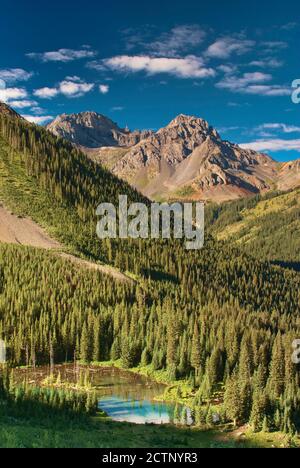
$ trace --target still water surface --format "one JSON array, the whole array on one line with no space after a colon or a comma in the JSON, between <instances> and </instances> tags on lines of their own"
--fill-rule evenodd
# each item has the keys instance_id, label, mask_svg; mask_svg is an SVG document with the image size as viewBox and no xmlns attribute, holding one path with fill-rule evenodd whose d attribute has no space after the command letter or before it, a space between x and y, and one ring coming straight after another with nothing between
<instances>
[{"instance_id":1,"label":"still water surface","mask_svg":"<svg viewBox=\"0 0 300 468\"><path fill-rule=\"evenodd\" d=\"M154 400L163 395L166 387L163 385L152 381L142 376L125 371L112 367L103 368L92 367L88 369L89 379L93 387L95 387L99 400L99 408L105 412L110 418L116 421L140 424L159 424L177 423L191 424L191 419L190 410L179 405ZM78 373L86 372L86 368L79 369L71 365L55 366L52 372L56 377L60 374L62 382L76 383L78 380ZM50 372L48 366L34 370L25 370L19 373L19 379L23 378L22 374L25 372L27 380L34 384L39 384Z\"/></svg>"}]
</instances>

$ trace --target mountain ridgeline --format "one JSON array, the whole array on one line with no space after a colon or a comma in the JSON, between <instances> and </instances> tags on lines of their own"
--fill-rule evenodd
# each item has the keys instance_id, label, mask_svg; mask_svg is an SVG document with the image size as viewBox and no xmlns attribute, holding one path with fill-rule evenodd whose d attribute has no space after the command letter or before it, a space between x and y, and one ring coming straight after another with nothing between
<instances>
[{"instance_id":1,"label":"mountain ridgeline","mask_svg":"<svg viewBox=\"0 0 300 468\"><path fill-rule=\"evenodd\" d=\"M196 117L180 115L156 132L145 132L122 130L108 118L95 113L85 112L79 114L61 115L46 127L56 135L62 136L82 148L90 158L104 164L115 174L128 182L151 199L202 200L221 202L265 193L275 189L286 190L300 186L300 167L298 162L281 165L265 154L258 153L249 149L244 149L235 144L223 140L215 129L204 120Z\"/></svg>"},{"instance_id":2,"label":"mountain ridgeline","mask_svg":"<svg viewBox=\"0 0 300 468\"><path fill-rule=\"evenodd\" d=\"M100 201L116 201L119 193L127 193L131 200L148 201L127 184L93 162L71 144L34 125L29 124L15 116L1 114L0 119L0 199L19 216L29 216L78 255L109 263L134 275L135 282L123 283L115 281L101 273L82 270L50 252L19 246L0 245L1 286L0 303L0 333L8 341L9 359L13 365L32 365L78 359L86 363L112 359L128 369L140 365L152 371L163 371L170 381L183 378L192 385L196 420L199 425L206 421L210 405L218 399L221 422L235 421L239 424L250 422L254 430L281 430L293 435L300 427L299 369L291 361L292 341L299 337L300 279L297 273L254 258L232 243L218 242L208 235L204 249L197 251L186 251L179 240L156 240L100 241L95 234L96 219L95 210Z\"/></svg>"},{"instance_id":3,"label":"mountain ridgeline","mask_svg":"<svg viewBox=\"0 0 300 468\"><path fill-rule=\"evenodd\" d=\"M136 131L132 132L127 129L122 129L114 122L110 119L102 115L95 112L85 112L78 114L64 114L57 117L54 121L47 125L47 129L56 136L64 138L81 147L96 148L108 146L109 147L119 146L120 147L129 147L135 145L145 138L149 137L153 133L150 131Z\"/></svg>"}]
</instances>

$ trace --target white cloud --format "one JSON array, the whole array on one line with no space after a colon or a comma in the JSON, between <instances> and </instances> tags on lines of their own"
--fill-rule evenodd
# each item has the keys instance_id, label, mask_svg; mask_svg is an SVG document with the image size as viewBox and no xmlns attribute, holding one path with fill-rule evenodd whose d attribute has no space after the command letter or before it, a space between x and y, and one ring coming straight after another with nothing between
<instances>
[{"instance_id":1,"label":"white cloud","mask_svg":"<svg viewBox=\"0 0 300 468\"><path fill-rule=\"evenodd\" d=\"M226 89L232 92L237 93L258 95L269 96L284 96L292 94L290 88L284 86L269 84L264 84L272 80L272 75L260 72L255 72L253 73L245 73L239 77L235 75L231 75L225 76L225 78L216 84L216 87L223 89Z\"/></svg>"},{"instance_id":2,"label":"white cloud","mask_svg":"<svg viewBox=\"0 0 300 468\"><path fill-rule=\"evenodd\" d=\"M80 97L89 92L94 88L94 84L92 84L84 82L80 82L80 83L76 81L64 80L59 85L59 92L67 97Z\"/></svg>"},{"instance_id":3,"label":"white cloud","mask_svg":"<svg viewBox=\"0 0 300 468\"><path fill-rule=\"evenodd\" d=\"M37 102L32 100L11 100L13 101L9 101L9 105L13 108L18 109L24 109L22 108L32 107L37 105Z\"/></svg>"},{"instance_id":4,"label":"white cloud","mask_svg":"<svg viewBox=\"0 0 300 468\"><path fill-rule=\"evenodd\" d=\"M79 50L69 49L65 49L63 48L56 51L45 52L41 53L29 53L26 55L30 58L37 59L43 62L68 62L80 59L87 58L91 58L96 56L96 52L87 47L84 48Z\"/></svg>"},{"instance_id":5,"label":"white cloud","mask_svg":"<svg viewBox=\"0 0 300 468\"><path fill-rule=\"evenodd\" d=\"M168 32L161 35L157 40L145 45L147 51L148 49L151 53L157 56L173 57L182 52L187 51L193 48L202 43L204 38L205 38L206 34L198 25L184 25L175 27Z\"/></svg>"},{"instance_id":6,"label":"white cloud","mask_svg":"<svg viewBox=\"0 0 300 468\"><path fill-rule=\"evenodd\" d=\"M258 132L259 131L263 131L267 130L272 131L278 131L276 130L282 131L282 132L287 134L292 133L300 133L300 128L299 126L289 125L282 123L266 123L257 127Z\"/></svg>"},{"instance_id":7,"label":"white cloud","mask_svg":"<svg viewBox=\"0 0 300 468\"><path fill-rule=\"evenodd\" d=\"M2 101L6 103L8 103L12 100L19 100L27 98L28 94L25 88L19 88L13 87L15 88L10 88L0 89L0 101Z\"/></svg>"},{"instance_id":8,"label":"white cloud","mask_svg":"<svg viewBox=\"0 0 300 468\"><path fill-rule=\"evenodd\" d=\"M217 130L220 134L227 133L232 131L236 131L241 129L241 127L237 126L230 126L228 127L221 127L217 128Z\"/></svg>"},{"instance_id":9,"label":"white cloud","mask_svg":"<svg viewBox=\"0 0 300 468\"><path fill-rule=\"evenodd\" d=\"M271 97L285 96L289 96L291 93L291 91L289 87L278 85L251 85L243 90L244 93L250 94L266 96Z\"/></svg>"},{"instance_id":10,"label":"white cloud","mask_svg":"<svg viewBox=\"0 0 300 468\"><path fill-rule=\"evenodd\" d=\"M286 42L282 41L264 41L263 43L262 41L262 46L266 49L278 51L276 50L280 49L284 49L288 47L288 45Z\"/></svg>"},{"instance_id":11,"label":"white cloud","mask_svg":"<svg viewBox=\"0 0 300 468\"><path fill-rule=\"evenodd\" d=\"M123 55L105 59L102 63L108 68L115 71L124 72L130 72L134 73L144 71L150 75L165 73L181 78L206 78L215 76L215 71L211 68L206 67L202 58L191 55L184 58L152 57L144 55L140 56L133 56ZM97 62L89 64L93 68L97 68Z\"/></svg>"},{"instance_id":12,"label":"white cloud","mask_svg":"<svg viewBox=\"0 0 300 468\"><path fill-rule=\"evenodd\" d=\"M34 123L38 125L42 125L45 123L51 121L49 120L53 120L53 116L45 115L47 116L38 116L26 115L22 115L23 118L32 123Z\"/></svg>"},{"instance_id":13,"label":"white cloud","mask_svg":"<svg viewBox=\"0 0 300 468\"><path fill-rule=\"evenodd\" d=\"M45 110L39 106L34 106L29 110L32 112L36 115L43 115L45 112Z\"/></svg>"},{"instance_id":14,"label":"white cloud","mask_svg":"<svg viewBox=\"0 0 300 468\"><path fill-rule=\"evenodd\" d=\"M47 87L41 88L34 91L33 95L42 99L51 99L61 94L67 97L73 98L74 97L80 97L84 95L90 91L94 88L94 84L89 83L82 81L79 77L75 76L76 77L67 77L66 79L59 83L57 87L51 87L53 88Z\"/></svg>"},{"instance_id":15,"label":"white cloud","mask_svg":"<svg viewBox=\"0 0 300 468\"><path fill-rule=\"evenodd\" d=\"M110 88L109 89L109 85L105 85L101 84L100 86L99 84L99 89L100 93L105 94L107 94L108 93Z\"/></svg>"},{"instance_id":16,"label":"white cloud","mask_svg":"<svg viewBox=\"0 0 300 468\"><path fill-rule=\"evenodd\" d=\"M242 89L249 85L256 83L261 83L269 81L272 79L272 75L259 72L252 73L244 73L242 76L238 77L235 75L228 75L221 81L216 85L217 87L232 90Z\"/></svg>"},{"instance_id":17,"label":"white cloud","mask_svg":"<svg viewBox=\"0 0 300 468\"><path fill-rule=\"evenodd\" d=\"M142 49L152 56L176 57L184 55L190 52L196 47L202 43L207 33L197 24L181 24L183 25L173 27L169 31L157 34L157 31L155 27L147 25L137 29L131 28L123 30L123 34L126 41L126 50L132 50L138 48L139 52Z\"/></svg>"},{"instance_id":18,"label":"white cloud","mask_svg":"<svg viewBox=\"0 0 300 468\"><path fill-rule=\"evenodd\" d=\"M219 65L217 68L219 71L227 75L228 74L233 74L233 73L238 71L238 67L236 65L228 64L230 65L224 64L223 65Z\"/></svg>"},{"instance_id":19,"label":"white cloud","mask_svg":"<svg viewBox=\"0 0 300 468\"><path fill-rule=\"evenodd\" d=\"M56 97L59 93L58 89L56 88L45 87L43 88L42 88L35 90L33 94L37 97L43 99L50 99Z\"/></svg>"},{"instance_id":20,"label":"white cloud","mask_svg":"<svg viewBox=\"0 0 300 468\"><path fill-rule=\"evenodd\" d=\"M263 68L279 68L283 66L284 64L284 62L277 59L271 58L266 58L268 59L256 60L249 63L249 66L253 66Z\"/></svg>"},{"instance_id":21,"label":"white cloud","mask_svg":"<svg viewBox=\"0 0 300 468\"><path fill-rule=\"evenodd\" d=\"M65 80L77 82L81 82L82 81L80 77L76 75L72 75L74 76L67 76L65 79Z\"/></svg>"},{"instance_id":22,"label":"white cloud","mask_svg":"<svg viewBox=\"0 0 300 468\"><path fill-rule=\"evenodd\" d=\"M8 69L0 69L0 79L1 79L8 83L14 83L18 81L27 81L33 76L33 72L28 72L23 69L19 68L10 68Z\"/></svg>"},{"instance_id":23,"label":"white cloud","mask_svg":"<svg viewBox=\"0 0 300 468\"><path fill-rule=\"evenodd\" d=\"M245 143L238 145L245 149L250 149L261 152L262 151L292 151L292 150L296 151L300 151L300 139L289 140L279 139L268 139L264 140L257 140L253 142Z\"/></svg>"},{"instance_id":24,"label":"white cloud","mask_svg":"<svg viewBox=\"0 0 300 468\"><path fill-rule=\"evenodd\" d=\"M224 59L229 57L234 54L238 55L242 55L250 51L255 45L255 41L250 40L231 37L223 37L214 42L212 45L210 45L206 52L206 56L213 58L220 58Z\"/></svg>"}]
</instances>

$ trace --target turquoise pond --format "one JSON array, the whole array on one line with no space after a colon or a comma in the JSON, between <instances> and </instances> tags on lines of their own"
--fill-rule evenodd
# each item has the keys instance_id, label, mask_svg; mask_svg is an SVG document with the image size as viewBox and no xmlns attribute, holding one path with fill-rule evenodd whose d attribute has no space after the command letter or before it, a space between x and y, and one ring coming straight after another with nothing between
<instances>
[{"instance_id":1,"label":"turquoise pond","mask_svg":"<svg viewBox=\"0 0 300 468\"><path fill-rule=\"evenodd\" d=\"M77 384L87 372L88 374L88 379L95 390L99 400L98 407L103 411L113 420L121 422L128 422L138 424L192 424L191 411L187 408L167 402L159 401L165 392L166 386L152 381L140 375L113 367L86 367L68 364L64 365L55 365L51 370L47 366L34 369L20 369L16 374L21 383L24 379L30 383L39 385L45 378L51 374L56 379L59 375L60 381Z\"/></svg>"},{"instance_id":2,"label":"turquoise pond","mask_svg":"<svg viewBox=\"0 0 300 468\"><path fill-rule=\"evenodd\" d=\"M126 372L108 368L102 376L99 391L99 408L103 410L112 419L116 421L125 422L124 421L137 424L164 424L185 422L189 423L190 417L189 411L180 406L160 401L155 401L156 398L163 394L166 386L155 383L141 376Z\"/></svg>"}]
</instances>

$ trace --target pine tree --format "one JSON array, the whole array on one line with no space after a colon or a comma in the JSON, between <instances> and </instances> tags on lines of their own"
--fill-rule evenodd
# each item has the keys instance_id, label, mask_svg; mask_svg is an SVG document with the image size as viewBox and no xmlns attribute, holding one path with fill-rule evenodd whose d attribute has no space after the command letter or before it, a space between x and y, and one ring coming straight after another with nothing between
<instances>
[{"instance_id":1,"label":"pine tree","mask_svg":"<svg viewBox=\"0 0 300 468\"><path fill-rule=\"evenodd\" d=\"M267 399L265 393L262 393L261 390L256 390L254 393L253 397L253 401L251 413L250 418L250 423L254 432L258 432L262 430L264 421L264 419L267 407Z\"/></svg>"},{"instance_id":2,"label":"pine tree","mask_svg":"<svg viewBox=\"0 0 300 468\"><path fill-rule=\"evenodd\" d=\"M100 360L101 362L101 355L100 336L100 321L99 319L95 321L94 330L93 350L93 361L99 362Z\"/></svg>"},{"instance_id":3,"label":"pine tree","mask_svg":"<svg viewBox=\"0 0 300 468\"><path fill-rule=\"evenodd\" d=\"M195 370L196 377L199 374L201 366L201 354L200 341L198 325L195 319L194 328L192 342L191 363L192 366Z\"/></svg>"},{"instance_id":4,"label":"pine tree","mask_svg":"<svg viewBox=\"0 0 300 468\"><path fill-rule=\"evenodd\" d=\"M82 332L80 342L80 360L83 362L89 362L89 341L87 327L86 323L84 323L82 330Z\"/></svg>"},{"instance_id":5,"label":"pine tree","mask_svg":"<svg viewBox=\"0 0 300 468\"><path fill-rule=\"evenodd\" d=\"M237 423L241 421L243 412L241 397L238 377L236 372L229 380L225 393L224 398L224 405L228 418L233 421L235 428L237 425Z\"/></svg>"},{"instance_id":6,"label":"pine tree","mask_svg":"<svg viewBox=\"0 0 300 468\"><path fill-rule=\"evenodd\" d=\"M282 344L282 338L280 332L276 338L273 346L271 362L270 367L270 374L268 383L269 393L272 398L277 398L283 393L284 387L285 365L285 359L284 352Z\"/></svg>"}]
</instances>

